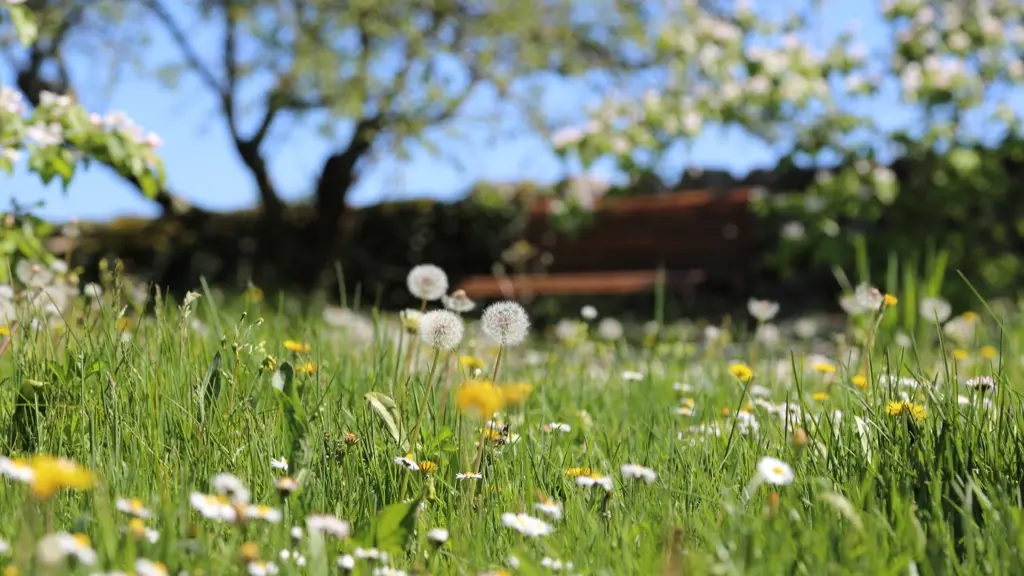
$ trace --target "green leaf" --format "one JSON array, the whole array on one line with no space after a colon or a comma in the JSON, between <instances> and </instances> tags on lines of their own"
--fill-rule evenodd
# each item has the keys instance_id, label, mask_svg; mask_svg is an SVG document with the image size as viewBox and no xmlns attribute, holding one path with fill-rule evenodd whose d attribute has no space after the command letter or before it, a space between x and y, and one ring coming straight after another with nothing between
<instances>
[{"instance_id":1,"label":"green leaf","mask_svg":"<svg viewBox=\"0 0 1024 576\"><path fill-rule=\"evenodd\" d=\"M401 419L399 410L393 399L379 392L372 391L365 394L364 397L383 422L394 440L400 445L403 451L408 451L408 441L403 441L400 427Z\"/></svg>"},{"instance_id":2,"label":"green leaf","mask_svg":"<svg viewBox=\"0 0 1024 576\"><path fill-rule=\"evenodd\" d=\"M418 498L410 502L402 502L388 506L379 512L373 522L373 543L376 548L397 554L405 550L415 529L418 510L421 499Z\"/></svg>"},{"instance_id":3,"label":"green leaf","mask_svg":"<svg viewBox=\"0 0 1024 576\"><path fill-rule=\"evenodd\" d=\"M33 43L38 36L38 26L32 14L26 6L16 5L9 5L7 8L18 37L19 42L23 45L27 46Z\"/></svg>"},{"instance_id":4,"label":"green leaf","mask_svg":"<svg viewBox=\"0 0 1024 576\"><path fill-rule=\"evenodd\" d=\"M143 193L149 198L154 198L159 191L159 186L156 179L148 172L141 175L138 180Z\"/></svg>"}]
</instances>

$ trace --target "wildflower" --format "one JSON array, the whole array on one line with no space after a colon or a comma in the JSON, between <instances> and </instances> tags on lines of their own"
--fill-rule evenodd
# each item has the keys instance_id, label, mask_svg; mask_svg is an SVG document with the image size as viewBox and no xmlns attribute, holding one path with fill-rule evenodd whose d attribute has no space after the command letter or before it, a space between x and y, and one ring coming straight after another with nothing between
<instances>
[{"instance_id":1,"label":"wildflower","mask_svg":"<svg viewBox=\"0 0 1024 576\"><path fill-rule=\"evenodd\" d=\"M526 383L513 383L511 384L505 384L500 386L503 399L506 406L515 406L523 404L530 395L533 389L533 385Z\"/></svg>"},{"instance_id":2,"label":"wildflower","mask_svg":"<svg viewBox=\"0 0 1024 576\"><path fill-rule=\"evenodd\" d=\"M353 552L354 557L357 559L365 559L386 562L389 558L387 551L381 551L374 547L368 548L357 547Z\"/></svg>"},{"instance_id":3,"label":"wildflower","mask_svg":"<svg viewBox=\"0 0 1024 576\"><path fill-rule=\"evenodd\" d=\"M491 418L496 412L504 407L505 399L501 389L489 382L483 381L469 381L462 385L456 392L456 405L460 411L474 413L485 419Z\"/></svg>"},{"instance_id":4,"label":"wildflower","mask_svg":"<svg viewBox=\"0 0 1024 576\"><path fill-rule=\"evenodd\" d=\"M509 513L502 514L502 522L504 526L511 528L528 537L534 538L550 534L554 531L554 527L540 519L521 513L517 514Z\"/></svg>"},{"instance_id":5,"label":"wildflower","mask_svg":"<svg viewBox=\"0 0 1024 576\"><path fill-rule=\"evenodd\" d=\"M289 351L295 353L306 353L311 351L312 347L310 344L289 339L286 339L283 344L284 348Z\"/></svg>"},{"instance_id":6,"label":"wildflower","mask_svg":"<svg viewBox=\"0 0 1024 576\"><path fill-rule=\"evenodd\" d=\"M259 545L254 542L250 541L242 544L239 551L239 557L243 563L251 562L257 560L260 556L260 552Z\"/></svg>"},{"instance_id":7,"label":"wildflower","mask_svg":"<svg viewBox=\"0 0 1024 576\"><path fill-rule=\"evenodd\" d=\"M819 362L812 363L812 370L824 374L834 374L837 369L835 365L829 362Z\"/></svg>"},{"instance_id":8,"label":"wildflower","mask_svg":"<svg viewBox=\"0 0 1024 576\"><path fill-rule=\"evenodd\" d=\"M980 391L989 391L995 389L996 385L996 379L990 376L978 376L980 377L969 378L965 383L968 388Z\"/></svg>"},{"instance_id":9,"label":"wildflower","mask_svg":"<svg viewBox=\"0 0 1024 576\"><path fill-rule=\"evenodd\" d=\"M414 297L424 301L433 301L441 299L447 292L449 284L447 274L438 266L431 264L419 264L411 269L407 276L407 288Z\"/></svg>"},{"instance_id":10,"label":"wildflower","mask_svg":"<svg viewBox=\"0 0 1024 576\"><path fill-rule=\"evenodd\" d=\"M472 480L479 480L483 478L482 474L478 473L470 472L460 473L462 472L456 474L456 480L465 480L467 479Z\"/></svg>"},{"instance_id":11,"label":"wildflower","mask_svg":"<svg viewBox=\"0 0 1024 576\"><path fill-rule=\"evenodd\" d=\"M898 402L892 401L887 404L886 413L891 416L896 417L906 415L919 422L923 421L927 415L927 411L924 406L907 401L902 401Z\"/></svg>"},{"instance_id":12,"label":"wildflower","mask_svg":"<svg viewBox=\"0 0 1024 576\"><path fill-rule=\"evenodd\" d=\"M805 447L808 443L808 435L804 429L800 428L793 432L792 438L793 444L799 447Z\"/></svg>"},{"instance_id":13,"label":"wildflower","mask_svg":"<svg viewBox=\"0 0 1024 576\"><path fill-rule=\"evenodd\" d=\"M130 499L122 498L118 498L115 503L116 510L128 515L143 519L147 519L151 516L151 512L147 509L142 501L134 498Z\"/></svg>"},{"instance_id":14,"label":"wildflower","mask_svg":"<svg viewBox=\"0 0 1024 576\"><path fill-rule=\"evenodd\" d=\"M812 340L817 333L818 329L818 325L816 321L810 318L800 318L794 322L793 329L798 337L804 340Z\"/></svg>"},{"instance_id":15,"label":"wildflower","mask_svg":"<svg viewBox=\"0 0 1024 576\"><path fill-rule=\"evenodd\" d=\"M89 538L83 534L72 534L65 532L59 532L44 536L39 542L38 546L39 558L41 563L48 566L54 566L62 562L69 557L84 565L93 565L97 559L97 555L90 542Z\"/></svg>"},{"instance_id":16,"label":"wildflower","mask_svg":"<svg viewBox=\"0 0 1024 576\"><path fill-rule=\"evenodd\" d=\"M987 345L982 347L979 351L979 355L983 358L987 360L993 360L997 358L999 354L998 349L991 345Z\"/></svg>"},{"instance_id":17,"label":"wildflower","mask_svg":"<svg viewBox=\"0 0 1024 576\"><path fill-rule=\"evenodd\" d=\"M921 300L919 307L919 311L922 317L931 322L937 322L941 324L948 320L952 312L952 308L949 302L941 298L935 297L927 297Z\"/></svg>"},{"instance_id":18,"label":"wildflower","mask_svg":"<svg viewBox=\"0 0 1024 576\"><path fill-rule=\"evenodd\" d=\"M590 305L585 305L580 309L580 314L583 319L587 321L591 321L597 318L598 314L597 310L594 306Z\"/></svg>"},{"instance_id":19,"label":"wildflower","mask_svg":"<svg viewBox=\"0 0 1024 576\"><path fill-rule=\"evenodd\" d=\"M244 515L246 519L257 519L264 520L271 523L277 523L281 521L282 517L281 511L271 507L263 505L250 505L245 508Z\"/></svg>"},{"instance_id":20,"label":"wildflower","mask_svg":"<svg viewBox=\"0 0 1024 576\"><path fill-rule=\"evenodd\" d=\"M874 311L879 309L884 303L884 295L876 288L865 283L857 286L854 296L862 308L869 311Z\"/></svg>"},{"instance_id":21,"label":"wildflower","mask_svg":"<svg viewBox=\"0 0 1024 576\"><path fill-rule=\"evenodd\" d=\"M778 313L780 309L780 305L776 302L751 298L747 304L747 308L750 315L760 322L766 322L772 320Z\"/></svg>"},{"instance_id":22,"label":"wildflower","mask_svg":"<svg viewBox=\"0 0 1024 576\"><path fill-rule=\"evenodd\" d=\"M887 307L892 307L898 305L898 298L891 294L887 293L883 295L883 304Z\"/></svg>"},{"instance_id":23,"label":"wildflower","mask_svg":"<svg viewBox=\"0 0 1024 576\"><path fill-rule=\"evenodd\" d=\"M19 260L15 268L15 274L26 286L38 288L47 286L54 280L54 274L50 268L41 263L27 260Z\"/></svg>"},{"instance_id":24,"label":"wildflower","mask_svg":"<svg viewBox=\"0 0 1024 576\"><path fill-rule=\"evenodd\" d=\"M270 464L272 469L279 470L286 472L288 471L289 467L288 463L285 457L282 456L280 459L271 459Z\"/></svg>"},{"instance_id":25,"label":"wildflower","mask_svg":"<svg viewBox=\"0 0 1024 576\"><path fill-rule=\"evenodd\" d=\"M553 431L558 431L567 433L571 431L571 427L569 424L557 422L551 422L553 423L546 424L542 426L542 431L549 433Z\"/></svg>"},{"instance_id":26,"label":"wildflower","mask_svg":"<svg viewBox=\"0 0 1024 576\"><path fill-rule=\"evenodd\" d=\"M443 296L441 299L443 304L447 309L459 314L463 314L472 311L476 306L475 302L468 297L465 291L460 289L455 291L449 296Z\"/></svg>"},{"instance_id":27,"label":"wildflower","mask_svg":"<svg viewBox=\"0 0 1024 576\"><path fill-rule=\"evenodd\" d=\"M782 461L771 457L764 457L757 463L757 473L760 479L772 485L789 485L794 481L795 477L793 470L789 465Z\"/></svg>"},{"instance_id":28,"label":"wildflower","mask_svg":"<svg viewBox=\"0 0 1024 576\"><path fill-rule=\"evenodd\" d=\"M406 309L400 312L399 317L403 328L412 333L418 332L420 323L423 313L417 310L411 309Z\"/></svg>"},{"instance_id":29,"label":"wildflower","mask_svg":"<svg viewBox=\"0 0 1024 576\"><path fill-rule=\"evenodd\" d=\"M749 382L754 376L752 369L744 363L734 363L729 366L728 371L730 374L742 382Z\"/></svg>"},{"instance_id":30,"label":"wildflower","mask_svg":"<svg viewBox=\"0 0 1024 576\"><path fill-rule=\"evenodd\" d=\"M406 455L408 456L396 457L394 458L394 462L401 467L411 471L419 471L420 469L418 464L410 455Z\"/></svg>"},{"instance_id":31,"label":"wildflower","mask_svg":"<svg viewBox=\"0 0 1024 576\"><path fill-rule=\"evenodd\" d=\"M818 401L826 401L830 399L830 394L823 392L816 392L812 394L812 399Z\"/></svg>"},{"instance_id":32,"label":"wildflower","mask_svg":"<svg viewBox=\"0 0 1024 576\"><path fill-rule=\"evenodd\" d=\"M343 443L348 446L352 446L358 442L358 437L353 433L347 433L343 439Z\"/></svg>"},{"instance_id":33,"label":"wildflower","mask_svg":"<svg viewBox=\"0 0 1024 576\"><path fill-rule=\"evenodd\" d=\"M11 459L4 457L0 457L0 474L14 480L26 483L31 483L34 477L34 473L30 464L26 461L22 459Z\"/></svg>"},{"instance_id":34,"label":"wildflower","mask_svg":"<svg viewBox=\"0 0 1024 576\"><path fill-rule=\"evenodd\" d=\"M866 377L862 375L855 375L850 381L857 387L863 389L868 387L868 381Z\"/></svg>"},{"instance_id":35,"label":"wildflower","mask_svg":"<svg viewBox=\"0 0 1024 576\"><path fill-rule=\"evenodd\" d=\"M542 566L554 572L557 572L563 570L571 570L574 568L574 564L570 561L565 562L545 556L541 561Z\"/></svg>"},{"instance_id":36,"label":"wildflower","mask_svg":"<svg viewBox=\"0 0 1024 576\"><path fill-rule=\"evenodd\" d=\"M134 565L134 571L137 576L168 576L169 572L168 568L163 563L154 561L144 558L138 558Z\"/></svg>"},{"instance_id":37,"label":"wildflower","mask_svg":"<svg viewBox=\"0 0 1024 576\"><path fill-rule=\"evenodd\" d=\"M642 381L645 375L639 372L626 370L621 373L622 379L628 381Z\"/></svg>"},{"instance_id":38,"label":"wildflower","mask_svg":"<svg viewBox=\"0 0 1024 576\"><path fill-rule=\"evenodd\" d=\"M337 562L338 567L345 572L351 572L355 567L355 560L353 556L348 554L345 554L338 557Z\"/></svg>"},{"instance_id":39,"label":"wildflower","mask_svg":"<svg viewBox=\"0 0 1024 576\"><path fill-rule=\"evenodd\" d=\"M598 336L604 340L611 342L621 340L624 334L624 330L622 325L618 320L608 317L603 319L602 319L597 328Z\"/></svg>"},{"instance_id":40,"label":"wildflower","mask_svg":"<svg viewBox=\"0 0 1024 576\"><path fill-rule=\"evenodd\" d=\"M316 374L317 369L316 364L311 361L306 361L308 362L300 363L296 366L296 370L298 373L312 376L312 375Z\"/></svg>"},{"instance_id":41,"label":"wildflower","mask_svg":"<svg viewBox=\"0 0 1024 576\"><path fill-rule=\"evenodd\" d=\"M562 504L546 498L544 501L535 504L534 508L538 511L555 520L560 520L562 517Z\"/></svg>"},{"instance_id":42,"label":"wildflower","mask_svg":"<svg viewBox=\"0 0 1024 576\"><path fill-rule=\"evenodd\" d=\"M287 476L278 478L275 482L275 488L281 497L286 497L295 492L298 488L298 482L292 478Z\"/></svg>"},{"instance_id":43,"label":"wildflower","mask_svg":"<svg viewBox=\"0 0 1024 576\"><path fill-rule=\"evenodd\" d=\"M486 366L482 360L473 356L467 355L461 355L459 358L459 363L462 368L474 371L482 371Z\"/></svg>"},{"instance_id":44,"label":"wildflower","mask_svg":"<svg viewBox=\"0 0 1024 576\"><path fill-rule=\"evenodd\" d=\"M519 303L512 301L502 301L490 305L484 310L481 320L482 327L484 332L502 346L512 347L520 344L526 339L530 325L530 321L524 309Z\"/></svg>"},{"instance_id":45,"label":"wildflower","mask_svg":"<svg viewBox=\"0 0 1024 576\"><path fill-rule=\"evenodd\" d=\"M449 530L442 528L434 528L429 530L426 535L427 539L436 545L440 546L446 543L449 537Z\"/></svg>"},{"instance_id":46,"label":"wildflower","mask_svg":"<svg viewBox=\"0 0 1024 576\"><path fill-rule=\"evenodd\" d=\"M418 332L421 340L429 346L438 350L450 351L458 347L463 338L464 328L462 320L453 312L446 310L435 310L424 314L420 319Z\"/></svg>"},{"instance_id":47,"label":"wildflower","mask_svg":"<svg viewBox=\"0 0 1024 576\"><path fill-rule=\"evenodd\" d=\"M134 518L129 522L128 529L128 533L137 540L142 540L144 539L150 543L156 543L159 539L159 532L146 526L144 521L140 518Z\"/></svg>"},{"instance_id":48,"label":"wildflower","mask_svg":"<svg viewBox=\"0 0 1024 576\"><path fill-rule=\"evenodd\" d=\"M595 473L590 475L576 477L576 485L583 487L601 486L606 492L611 492L613 488L613 484L610 477L600 475Z\"/></svg>"},{"instance_id":49,"label":"wildflower","mask_svg":"<svg viewBox=\"0 0 1024 576\"><path fill-rule=\"evenodd\" d=\"M975 321L967 319L967 313L952 319L943 325L943 333L958 343L965 344L973 340L975 332Z\"/></svg>"},{"instance_id":50,"label":"wildflower","mask_svg":"<svg viewBox=\"0 0 1024 576\"><path fill-rule=\"evenodd\" d=\"M781 342L782 338L781 330L774 324L770 323L763 323L758 326L755 331L754 338L756 341L768 347L775 347Z\"/></svg>"},{"instance_id":51,"label":"wildflower","mask_svg":"<svg viewBox=\"0 0 1024 576\"><path fill-rule=\"evenodd\" d=\"M432 474L438 471L438 466L435 462L427 460L418 462L418 469L421 473L426 474Z\"/></svg>"},{"instance_id":52,"label":"wildflower","mask_svg":"<svg viewBox=\"0 0 1024 576\"><path fill-rule=\"evenodd\" d=\"M642 479L648 484L652 484L656 479L656 474L652 469L634 464L626 464L621 466L620 471L623 477L629 479Z\"/></svg>"},{"instance_id":53,"label":"wildflower","mask_svg":"<svg viewBox=\"0 0 1024 576\"><path fill-rule=\"evenodd\" d=\"M33 457L29 462L32 471L31 492L35 498L43 500L50 499L59 489L88 490L94 486L94 478L92 473L74 462L63 458L42 455Z\"/></svg>"},{"instance_id":54,"label":"wildflower","mask_svg":"<svg viewBox=\"0 0 1024 576\"><path fill-rule=\"evenodd\" d=\"M351 533L351 526L348 522L331 515L311 515L306 518L306 527L308 531L316 531L332 535L341 539L347 538Z\"/></svg>"},{"instance_id":55,"label":"wildflower","mask_svg":"<svg viewBox=\"0 0 1024 576\"><path fill-rule=\"evenodd\" d=\"M87 297L93 299L101 299L103 295L103 288L99 284L93 283L89 283L83 286L82 293Z\"/></svg>"},{"instance_id":56,"label":"wildflower","mask_svg":"<svg viewBox=\"0 0 1024 576\"><path fill-rule=\"evenodd\" d=\"M588 467L570 467L564 471L566 476L569 477L574 478L582 476L588 476L593 473L592 469Z\"/></svg>"},{"instance_id":57,"label":"wildflower","mask_svg":"<svg viewBox=\"0 0 1024 576\"><path fill-rule=\"evenodd\" d=\"M689 417L695 415L695 411L694 406L684 405L676 408L675 413L680 416Z\"/></svg>"},{"instance_id":58,"label":"wildflower","mask_svg":"<svg viewBox=\"0 0 1024 576\"><path fill-rule=\"evenodd\" d=\"M277 565L271 562L257 560L247 563L247 573L251 576L266 576L273 575L278 573L278 569Z\"/></svg>"},{"instance_id":59,"label":"wildflower","mask_svg":"<svg viewBox=\"0 0 1024 576\"><path fill-rule=\"evenodd\" d=\"M190 496L190 504L195 509L204 517L211 520L234 522L238 520L239 514L236 506L232 504L226 496L220 495L211 495L194 492Z\"/></svg>"},{"instance_id":60,"label":"wildflower","mask_svg":"<svg viewBox=\"0 0 1024 576\"><path fill-rule=\"evenodd\" d=\"M219 473L211 479L211 484L217 494L227 496L232 504L243 505L248 504L250 497L250 493L242 481L235 476L229 473Z\"/></svg>"},{"instance_id":61,"label":"wildflower","mask_svg":"<svg viewBox=\"0 0 1024 576\"><path fill-rule=\"evenodd\" d=\"M961 361L970 359L970 354L967 350L956 348L951 351L952 356L955 360L959 360Z\"/></svg>"}]
</instances>

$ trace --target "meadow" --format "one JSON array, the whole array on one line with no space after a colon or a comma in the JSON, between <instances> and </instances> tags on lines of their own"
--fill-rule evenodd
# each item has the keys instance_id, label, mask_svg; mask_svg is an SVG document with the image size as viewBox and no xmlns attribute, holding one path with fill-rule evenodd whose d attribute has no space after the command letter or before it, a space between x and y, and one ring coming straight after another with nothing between
<instances>
[{"instance_id":1,"label":"meadow","mask_svg":"<svg viewBox=\"0 0 1024 576\"><path fill-rule=\"evenodd\" d=\"M1024 325L1012 304L979 301L975 310L955 311L939 298L860 285L842 297L843 318L782 318L777 303L750 300L747 316L727 322L624 325L589 306L543 332L531 327L527 312L513 302L479 305L450 290L442 270L424 264L409 271L409 290L423 302L421 309L390 315L342 298L340 306L310 307L251 288L243 294L225 294L204 285L177 299L110 271L102 284L83 285L62 265L22 262L0 294L1 350L0 564L6 574L724 574L1018 574L1024 563L1022 406L1018 386Z\"/></svg>"}]
</instances>

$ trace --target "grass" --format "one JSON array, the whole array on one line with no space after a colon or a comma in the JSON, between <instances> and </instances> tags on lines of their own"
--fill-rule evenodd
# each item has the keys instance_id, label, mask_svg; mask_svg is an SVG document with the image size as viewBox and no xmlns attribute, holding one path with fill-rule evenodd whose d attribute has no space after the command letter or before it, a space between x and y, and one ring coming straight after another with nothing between
<instances>
[{"instance_id":1,"label":"grass","mask_svg":"<svg viewBox=\"0 0 1024 576\"><path fill-rule=\"evenodd\" d=\"M918 326L912 346L897 346L889 310L850 318L840 343L826 334L806 341L784 333L782 342L705 340L700 331L674 325L634 343L600 341L592 324L560 341L535 335L525 345L504 350L497 382L531 384L517 389L522 403L503 409L482 453L479 481L455 477L473 468L482 426L479 416L461 409L455 393L470 379L490 376L498 350L481 334L472 312L459 351L439 354L433 387L426 382L434 354L387 314L329 311L326 315L301 313L289 303L206 294L186 307L160 300L149 315L114 297L109 289L100 301L76 296L48 323L32 327L25 307L0 360L0 421L8 474L17 459L40 453L68 458L92 473L92 485L63 470L36 466L34 483L0 478L0 537L9 545L0 562L11 574L89 573L135 569L136 573L243 574L265 572L270 561L281 574L338 574L338 559L374 548L388 560L354 559L355 573L546 574L557 561L565 573L596 574L1015 574L1024 563L1022 407L1018 390L1021 321L1015 315L958 317L973 328L957 342L933 324ZM280 512L280 522L206 519L194 505L193 492L214 493L213 476L232 473L252 492L249 500ZM61 547L49 533L84 533L97 557L92 567L70 559L47 567L44 557ZM521 512L543 519L554 531L535 538L507 526L503 514ZM345 539L308 529L308 516L329 513L352 524ZM151 543L138 522L117 509L117 498L138 498L152 514L143 524L160 535ZM773 484L757 471L763 457L776 458L792 469L793 483ZM286 473L270 463L285 457L299 490L284 496L274 485ZM657 474L653 484L621 474L625 464L642 465ZM613 487L579 486L583 467ZM969 378L993 376L994 391L971 390ZM550 518L535 506L548 501L561 503L561 519ZM445 528L450 536L440 547L427 538L431 528ZM51 496L37 484L44 479L66 487ZM407 470L395 460L410 453L420 471ZM417 446L405 447L421 412ZM750 366L753 378L741 380L740 361Z\"/></svg>"}]
</instances>

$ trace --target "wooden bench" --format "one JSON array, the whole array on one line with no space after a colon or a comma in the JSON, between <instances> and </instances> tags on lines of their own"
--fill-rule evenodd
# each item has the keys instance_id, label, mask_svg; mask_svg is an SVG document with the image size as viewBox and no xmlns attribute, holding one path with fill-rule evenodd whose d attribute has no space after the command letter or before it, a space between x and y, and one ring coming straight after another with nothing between
<instances>
[{"instance_id":1,"label":"wooden bench","mask_svg":"<svg viewBox=\"0 0 1024 576\"><path fill-rule=\"evenodd\" d=\"M718 290L741 291L755 250L754 220L747 207L750 189L736 189L721 193L698 191L609 199L598 205L595 222L576 236L569 237L552 230L548 222L548 202L540 201L533 208L523 235L536 252L526 270L541 269L540 262L547 262L544 273L472 276L457 285L474 299L517 298L548 295L621 295L653 292L658 282L658 270L664 270L665 289L670 292L690 294L703 285Z\"/></svg>"}]
</instances>

